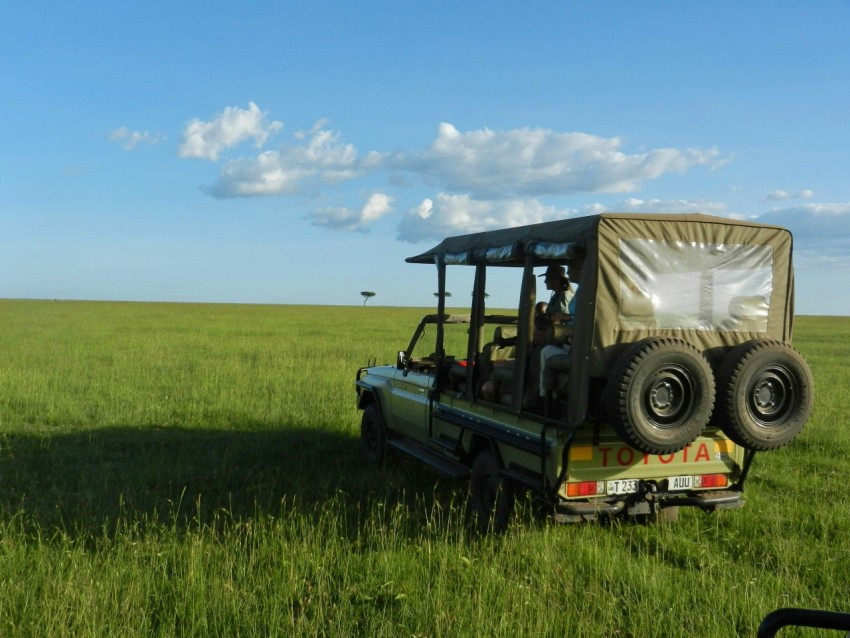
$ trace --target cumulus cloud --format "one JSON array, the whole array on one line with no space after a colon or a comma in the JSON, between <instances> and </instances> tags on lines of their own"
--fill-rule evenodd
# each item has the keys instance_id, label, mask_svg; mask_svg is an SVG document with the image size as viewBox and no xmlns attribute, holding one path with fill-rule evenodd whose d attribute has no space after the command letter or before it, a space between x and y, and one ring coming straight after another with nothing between
<instances>
[{"instance_id":1,"label":"cumulus cloud","mask_svg":"<svg viewBox=\"0 0 850 638\"><path fill-rule=\"evenodd\" d=\"M415 183L431 185L440 193L433 199L426 199L400 217L398 239L414 242L463 233L535 223L566 216L605 211L601 204L575 210L563 210L541 203L540 197L581 193L627 193L637 190L645 182L672 172L684 172L698 165L714 169L725 162L716 148L702 149L657 148L635 153L626 152L619 137L606 138L579 132L566 133L547 129L518 128L504 131L485 129L461 131L448 122L439 125L436 137L427 147L388 154L375 151L362 154L338 132L329 129L327 121L319 120L311 128L293 133L292 143L271 151L261 148L283 126L250 102L247 109L228 107L209 121L193 120L187 124L179 150L181 157L217 160L224 151L250 139L260 149L256 154L223 162L218 177L205 192L220 198L315 194L322 184L333 184L385 170L395 188L409 187ZM346 231L364 231L372 222L392 212L393 196L376 192L363 207L322 208L309 217L314 225ZM726 214L724 205L712 202L663 201L628 198L612 210Z\"/></svg>"},{"instance_id":2,"label":"cumulus cloud","mask_svg":"<svg viewBox=\"0 0 850 638\"><path fill-rule=\"evenodd\" d=\"M797 239L824 241L830 240L845 241L850 245L850 203L813 203L784 208L776 208L759 216L756 220L764 223L780 225L789 228Z\"/></svg>"},{"instance_id":3,"label":"cumulus cloud","mask_svg":"<svg viewBox=\"0 0 850 638\"><path fill-rule=\"evenodd\" d=\"M399 225L397 235L401 241L416 242L433 239L441 239L447 236L532 224L567 216L572 213L547 206L534 199L527 200L488 201L476 200L467 195L458 195L441 193L434 199L425 199L416 207L406 212Z\"/></svg>"},{"instance_id":4,"label":"cumulus cloud","mask_svg":"<svg viewBox=\"0 0 850 638\"><path fill-rule=\"evenodd\" d=\"M759 222L782 226L791 230L794 237L795 254L799 261L810 267L840 267L846 270L850 265L850 203L811 203L792 207L772 209L756 218Z\"/></svg>"},{"instance_id":5,"label":"cumulus cloud","mask_svg":"<svg viewBox=\"0 0 850 638\"><path fill-rule=\"evenodd\" d=\"M480 199L493 199L584 192L628 192L636 190L642 181L656 178L670 172L683 172L697 165L716 167L723 163L716 149L686 149L663 148L630 155L621 151L622 141L618 138L604 138L584 133L563 133L546 129L523 128L506 131L481 130L462 132L449 123L441 123L437 136L429 148L419 152L397 154L388 162L391 167L420 174L427 180L441 184L451 192L467 192Z\"/></svg>"},{"instance_id":6,"label":"cumulus cloud","mask_svg":"<svg viewBox=\"0 0 850 638\"><path fill-rule=\"evenodd\" d=\"M411 242L440 239L447 236L518 226L572 217L599 214L607 212L639 212L669 214L703 214L732 217L725 204L706 200L671 200L627 198L612 205L593 203L570 209L563 209L543 204L535 198L506 200L476 200L467 195L455 195L440 193L435 200L425 199L416 207L406 212L399 225L398 236L400 240Z\"/></svg>"},{"instance_id":7,"label":"cumulus cloud","mask_svg":"<svg viewBox=\"0 0 850 638\"><path fill-rule=\"evenodd\" d=\"M727 206L723 203L704 200L693 201L689 200L671 200L627 198L620 203L610 208L611 211L628 212L634 212L694 214L700 213L709 215L724 216L728 215Z\"/></svg>"},{"instance_id":8,"label":"cumulus cloud","mask_svg":"<svg viewBox=\"0 0 850 638\"><path fill-rule=\"evenodd\" d=\"M793 194L784 190L778 189L769 194L764 201L785 201L791 199L809 199L814 196L814 192L810 189L805 189Z\"/></svg>"},{"instance_id":9,"label":"cumulus cloud","mask_svg":"<svg viewBox=\"0 0 850 638\"><path fill-rule=\"evenodd\" d=\"M361 209L355 210L348 208L326 208L316 211L312 219L312 224L316 226L322 226L330 229L348 231L366 232L370 224L392 211L393 198L387 194L379 193L373 193Z\"/></svg>"},{"instance_id":10,"label":"cumulus cloud","mask_svg":"<svg viewBox=\"0 0 850 638\"><path fill-rule=\"evenodd\" d=\"M252 138L257 148L262 147L271 136L282 128L283 124L279 121L268 121L266 113L262 112L255 103L250 102L247 109L241 109L237 107L227 107L211 121L205 121L195 118L186 125L178 152L181 157L205 159L216 161L222 152Z\"/></svg>"},{"instance_id":11,"label":"cumulus cloud","mask_svg":"<svg viewBox=\"0 0 850 638\"><path fill-rule=\"evenodd\" d=\"M375 162L373 154L361 159L353 145L344 142L338 133L323 129L312 130L303 145L285 147L278 151L266 151L256 157L233 160L224 165L218 178L209 191L214 196L223 198L246 196L265 196L293 194L299 192L305 182L315 178L330 183L353 178Z\"/></svg>"},{"instance_id":12,"label":"cumulus cloud","mask_svg":"<svg viewBox=\"0 0 850 638\"><path fill-rule=\"evenodd\" d=\"M139 144L154 145L159 143L164 139L164 135L152 134L147 131L141 132L129 130L127 127L121 127L111 132L109 136L110 141L120 144L125 150L134 150Z\"/></svg>"}]
</instances>

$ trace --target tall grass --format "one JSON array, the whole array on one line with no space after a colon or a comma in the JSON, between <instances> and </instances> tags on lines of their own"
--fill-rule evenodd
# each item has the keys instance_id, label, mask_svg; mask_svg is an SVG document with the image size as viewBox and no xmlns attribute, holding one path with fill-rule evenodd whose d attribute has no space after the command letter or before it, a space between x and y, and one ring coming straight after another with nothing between
<instances>
[{"instance_id":1,"label":"tall grass","mask_svg":"<svg viewBox=\"0 0 850 638\"><path fill-rule=\"evenodd\" d=\"M383 469L364 466L359 456L353 373L371 358L388 363L407 342L421 309L84 303L1 301L0 310L0 634L68 636L751 636L765 613L787 605L847 610L850 551L846 465L850 440L844 419L850 376L847 370L850 319L800 317L794 343L810 361L817 383L815 415L800 437L785 449L757 456L747 487L747 508L710 515L687 510L677 524L648 526L619 523L559 527L532 515L532 505L523 502L505 537L481 539L467 530L464 485L441 479L413 461L393 455Z\"/></svg>"}]
</instances>

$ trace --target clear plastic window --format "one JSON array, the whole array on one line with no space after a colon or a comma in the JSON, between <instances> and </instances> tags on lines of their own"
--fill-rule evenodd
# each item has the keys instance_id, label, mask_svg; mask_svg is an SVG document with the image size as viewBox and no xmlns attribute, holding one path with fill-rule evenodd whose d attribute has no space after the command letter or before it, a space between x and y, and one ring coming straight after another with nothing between
<instances>
[{"instance_id":1,"label":"clear plastic window","mask_svg":"<svg viewBox=\"0 0 850 638\"><path fill-rule=\"evenodd\" d=\"M621 329L668 329L746 331L767 331L769 307L773 284L773 252L771 246L716 244L694 242L639 239L621 239L619 243L620 289L619 320Z\"/></svg>"}]
</instances>

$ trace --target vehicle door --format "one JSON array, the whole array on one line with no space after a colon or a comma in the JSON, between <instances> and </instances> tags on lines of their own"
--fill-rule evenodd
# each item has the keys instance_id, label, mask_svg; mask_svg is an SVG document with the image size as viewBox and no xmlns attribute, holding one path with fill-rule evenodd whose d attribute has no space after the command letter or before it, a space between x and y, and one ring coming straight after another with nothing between
<instances>
[{"instance_id":1,"label":"vehicle door","mask_svg":"<svg viewBox=\"0 0 850 638\"><path fill-rule=\"evenodd\" d=\"M431 395L436 383L436 324L422 321L408 349L399 355L400 359L392 382L391 403L392 423L395 430L407 437L425 443L429 437L429 424Z\"/></svg>"}]
</instances>

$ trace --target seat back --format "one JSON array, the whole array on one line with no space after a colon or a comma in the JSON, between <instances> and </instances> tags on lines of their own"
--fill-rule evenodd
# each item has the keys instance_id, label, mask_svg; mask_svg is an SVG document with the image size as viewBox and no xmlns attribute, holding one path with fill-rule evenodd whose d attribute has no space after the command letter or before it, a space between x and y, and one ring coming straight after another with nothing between
<instances>
[{"instance_id":1,"label":"seat back","mask_svg":"<svg viewBox=\"0 0 850 638\"><path fill-rule=\"evenodd\" d=\"M502 360L515 358L516 350L517 326L497 326L494 332L493 341L484 346L485 349L490 348L490 360Z\"/></svg>"},{"instance_id":2,"label":"seat back","mask_svg":"<svg viewBox=\"0 0 850 638\"><path fill-rule=\"evenodd\" d=\"M513 362L516 356L517 326L505 325L495 327L493 341L489 342L483 346L479 361L479 368L480 372L477 380L476 391L480 395L481 386L491 379L494 367L494 362Z\"/></svg>"}]
</instances>

